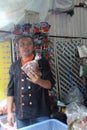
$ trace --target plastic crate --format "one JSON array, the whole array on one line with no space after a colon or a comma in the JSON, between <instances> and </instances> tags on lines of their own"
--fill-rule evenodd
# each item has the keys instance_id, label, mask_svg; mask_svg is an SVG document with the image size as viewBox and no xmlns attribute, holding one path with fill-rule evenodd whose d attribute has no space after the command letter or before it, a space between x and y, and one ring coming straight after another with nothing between
<instances>
[{"instance_id":1,"label":"plastic crate","mask_svg":"<svg viewBox=\"0 0 87 130\"><path fill-rule=\"evenodd\" d=\"M65 124L55 119L49 119L51 120L42 121L44 122L37 123L33 125L31 125L17 130L68 130L68 126Z\"/></svg>"}]
</instances>

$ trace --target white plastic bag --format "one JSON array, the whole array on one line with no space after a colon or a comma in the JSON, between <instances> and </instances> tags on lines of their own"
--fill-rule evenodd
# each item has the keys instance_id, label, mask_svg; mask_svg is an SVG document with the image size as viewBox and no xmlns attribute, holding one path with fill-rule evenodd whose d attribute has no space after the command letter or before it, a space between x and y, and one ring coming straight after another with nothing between
<instances>
[{"instance_id":1,"label":"white plastic bag","mask_svg":"<svg viewBox=\"0 0 87 130\"><path fill-rule=\"evenodd\" d=\"M78 87L73 88L75 89L71 89L71 92L70 90L65 99L65 103L68 104L73 103L71 102L82 103L84 100L83 96Z\"/></svg>"},{"instance_id":2,"label":"white plastic bag","mask_svg":"<svg viewBox=\"0 0 87 130\"><path fill-rule=\"evenodd\" d=\"M2 115L7 114L7 110L8 106L7 103L7 99L3 99L5 100L0 101L0 115ZM13 104L13 108L12 111L15 112L15 104Z\"/></svg>"},{"instance_id":3,"label":"white plastic bag","mask_svg":"<svg viewBox=\"0 0 87 130\"><path fill-rule=\"evenodd\" d=\"M74 102L70 103L68 106L67 104L66 111L67 112L65 112L67 116L67 123L69 127L69 130L87 130L87 109L84 105L76 103L77 102Z\"/></svg>"},{"instance_id":4,"label":"white plastic bag","mask_svg":"<svg viewBox=\"0 0 87 130\"><path fill-rule=\"evenodd\" d=\"M0 126L1 129L0 130L17 130L16 122L15 121L13 126L10 126L7 121L7 115L3 116L0 118L0 122L1 128ZM14 116L15 119L15 114L13 114Z\"/></svg>"},{"instance_id":5,"label":"white plastic bag","mask_svg":"<svg viewBox=\"0 0 87 130\"><path fill-rule=\"evenodd\" d=\"M27 74L31 71L37 71L39 69L38 60L42 57L40 55L36 54L35 59L31 61L26 63L25 65L20 68Z\"/></svg>"}]
</instances>

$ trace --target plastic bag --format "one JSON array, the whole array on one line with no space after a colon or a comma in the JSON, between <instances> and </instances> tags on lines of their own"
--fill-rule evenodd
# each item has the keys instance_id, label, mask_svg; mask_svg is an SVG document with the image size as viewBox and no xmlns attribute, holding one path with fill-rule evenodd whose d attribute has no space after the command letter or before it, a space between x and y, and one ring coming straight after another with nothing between
<instances>
[{"instance_id":1,"label":"plastic bag","mask_svg":"<svg viewBox=\"0 0 87 130\"><path fill-rule=\"evenodd\" d=\"M7 121L7 116L2 117L4 116L2 116L1 120L0 118L0 122L1 128L0 126L1 129L0 130L17 130L16 122L15 121L13 126L10 126ZM15 115L14 116L15 118Z\"/></svg>"},{"instance_id":2,"label":"plastic bag","mask_svg":"<svg viewBox=\"0 0 87 130\"><path fill-rule=\"evenodd\" d=\"M70 89L72 90L68 92L70 93L68 93L65 99L65 103L68 104L73 102L82 103L84 100L83 96L79 89L80 88L75 87L74 89Z\"/></svg>"},{"instance_id":3,"label":"plastic bag","mask_svg":"<svg viewBox=\"0 0 87 130\"><path fill-rule=\"evenodd\" d=\"M8 114L7 113L7 107L8 109L7 103L7 99L0 101L0 115ZM15 112L15 104L13 104L13 108L12 111Z\"/></svg>"},{"instance_id":4,"label":"plastic bag","mask_svg":"<svg viewBox=\"0 0 87 130\"><path fill-rule=\"evenodd\" d=\"M64 98L64 103L67 104L69 104L73 102L80 103L82 103L84 100L83 95L79 89L75 84L74 82L70 71L68 71L68 75L71 88L70 90L67 94L65 100Z\"/></svg>"},{"instance_id":5,"label":"plastic bag","mask_svg":"<svg viewBox=\"0 0 87 130\"><path fill-rule=\"evenodd\" d=\"M71 10L74 8L73 0L54 0L52 4L52 7L54 7L50 10L58 12L63 12Z\"/></svg>"},{"instance_id":6,"label":"plastic bag","mask_svg":"<svg viewBox=\"0 0 87 130\"><path fill-rule=\"evenodd\" d=\"M67 123L69 126L69 130L87 130L87 109L84 105L76 103L77 102L74 102L70 103L68 106L67 104L66 111L67 119Z\"/></svg>"},{"instance_id":7,"label":"plastic bag","mask_svg":"<svg viewBox=\"0 0 87 130\"><path fill-rule=\"evenodd\" d=\"M84 58L85 57L86 59L87 55L87 47L84 45L80 46L77 46L78 51L79 55L80 58Z\"/></svg>"},{"instance_id":8,"label":"plastic bag","mask_svg":"<svg viewBox=\"0 0 87 130\"><path fill-rule=\"evenodd\" d=\"M38 53L37 55L36 53L35 60L33 60L29 62L28 62L23 66L20 68L28 75L29 72L32 71L37 71L39 68L38 60L42 58L41 57Z\"/></svg>"},{"instance_id":9,"label":"plastic bag","mask_svg":"<svg viewBox=\"0 0 87 130\"><path fill-rule=\"evenodd\" d=\"M87 65L81 65L80 68L80 77L85 76L87 76Z\"/></svg>"},{"instance_id":10,"label":"plastic bag","mask_svg":"<svg viewBox=\"0 0 87 130\"><path fill-rule=\"evenodd\" d=\"M84 119L80 119L74 120L74 122L70 124L69 128L67 129L70 130L87 130L87 117L82 118Z\"/></svg>"}]
</instances>

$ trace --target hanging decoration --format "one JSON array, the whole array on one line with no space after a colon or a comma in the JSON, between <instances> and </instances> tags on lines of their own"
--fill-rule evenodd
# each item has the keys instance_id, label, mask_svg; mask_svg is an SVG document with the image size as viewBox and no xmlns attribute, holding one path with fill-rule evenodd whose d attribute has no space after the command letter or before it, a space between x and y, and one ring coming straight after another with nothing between
<instances>
[{"instance_id":1,"label":"hanging decoration","mask_svg":"<svg viewBox=\"0 0 87 130\"><path fill-rule=\"evenodd\" d=\"M16 25L15 24L14 31L15 36L16 34L15 41L17 44L18 42L18 41L21 35L26 35L30 36L34 38L35 48L35 52L41 54L41 55L46 57L49 62L50 58L50 48L49 46L50 42L49 35L49 31L51 26L46 22L41 22L33 25L29 23L27 23L23 25L18 25L20 24Z\"/></svg>"},{"instance_id":2,"label":"hanging decoration","mask_svg":"<svg viewBox=\"0 0 87 130\"><path fill-rule=\"evenodd\" d=\"M26 33L30 33L31 31L31 29L32 25L28 23L26 25L25 23L22 27L23 32L26 34Z\"/></svg>"},{"instance_id":3,"label":"hanging decoration","mask_svg":"<svg viewBox=\"0 0 87 130\"><path fill-rule=\"evenodd\" d=\"M34 26L34 37L36 46L36 50L35 51L41 54L47 58L49 61L50 57L50 53L49 42L50 42L49 35L50 25L46 22L41 22L37 24Z\"/></svg>"}]
</instances>

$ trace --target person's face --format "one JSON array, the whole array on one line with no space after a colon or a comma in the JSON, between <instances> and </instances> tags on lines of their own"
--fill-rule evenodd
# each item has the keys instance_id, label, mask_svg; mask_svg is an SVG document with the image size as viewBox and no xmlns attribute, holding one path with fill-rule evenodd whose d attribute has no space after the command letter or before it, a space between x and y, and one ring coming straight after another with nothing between
<instances>
[{"instance_id":1,"label":"person's face","mask_svg":"<svg viewBox=\"0 0 87 130\"><path fill-rule=\"evenodd\" d=\"M34 44L31 38L23 38L19 40L19 51L22 58L24 57L25 58L29 57L33 52L34 50Z\"/></svg>"}]
</instances>

